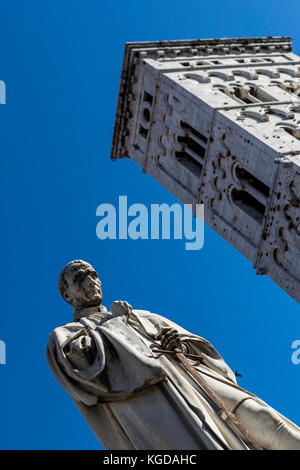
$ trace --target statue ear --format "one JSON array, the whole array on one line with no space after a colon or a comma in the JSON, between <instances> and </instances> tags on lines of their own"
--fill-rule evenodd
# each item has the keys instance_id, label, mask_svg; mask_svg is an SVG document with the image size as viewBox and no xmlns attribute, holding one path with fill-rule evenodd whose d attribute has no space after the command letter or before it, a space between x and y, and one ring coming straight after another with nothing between
<instances>
[{"instance_id":1,"label":"statue ear","mask_svg":"<svg viewBox=\"0 0 300 470\"><path fill-rule=\"evenodd\" d=\"M68 303L72 304L73 299L72 298L69 294L68 287L64 290L64 294L63 296L65 301Z\"/></svg>"},{"instance_id":2,"label":"statue ear","mask_svg":"<svg viewBox=\"0 0 300 470\"><path fill-rule=\"evenodd\" d=\"M65 301L69 303L71 299L70 298L69 294L68 290L69 292L69 287L67 282L64 278L63 282L62 291L62 295Z\"/></svg>"}]
</instances>

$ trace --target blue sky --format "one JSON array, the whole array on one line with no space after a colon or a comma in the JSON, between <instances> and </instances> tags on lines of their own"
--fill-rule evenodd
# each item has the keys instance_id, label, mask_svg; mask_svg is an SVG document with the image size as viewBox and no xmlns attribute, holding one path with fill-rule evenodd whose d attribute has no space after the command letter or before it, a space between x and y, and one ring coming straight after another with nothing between
<instances>
[{"instance_id":1,"label":"blue sky","mask_svg":"<svg viewBox=\"0 0 300 470\"><path fill-rule=\"evenodd\" d=\"M117 204L119 195L128 195L128 203L173 203L177 200L131 160L111 162L109 158L125 41L136 41L249 36L292 35L295 52L300 55L299 0L290 0L286 9L280 0L243 2L231 0L210 2L199 0L110 1L2 0L0 7L0 78L7 84L7 104L0 107L0 123L2 252L0 337L7 345L7 365L0 365L1 405L0 449L99 449L99 443L69 397L53 376L46 361L45 352L48 337L53 328L71 320L73 311L59 296L56 285L59 272L66 262L79 257L91 262L98 271L103 284L104 304L109 307L115 299L127 300L136 308L146 309L165 316L211 341L230 366L241 373L240 385L261 397L300 426L299 391L300 366L291 363L291 343L300 337L300 314L298 304L265 276L256 276L251 264L215 233L206 226L204 248L200 251L186 251L181 240L99 240L96 236L96 207L103 202Z\"/></svg>"}]
</instances>

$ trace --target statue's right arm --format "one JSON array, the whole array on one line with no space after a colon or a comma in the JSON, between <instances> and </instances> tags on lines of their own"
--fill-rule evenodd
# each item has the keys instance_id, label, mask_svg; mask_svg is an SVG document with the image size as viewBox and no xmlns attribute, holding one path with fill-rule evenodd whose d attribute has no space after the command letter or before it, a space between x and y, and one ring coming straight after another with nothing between
<instances>
[{"instance_id":1,"label":"statue's right arm","mask_svg":"<svg viewBox=\"0 0 300 470\"><path fill-rule=\"evenodd\" d=\"M88 389L90 381L95 386L94 380L101 375L105 367L105 355L104 346L100 334L92 330L86 328L79 324L74 322L56 328L50 335L47 347L47 356L48 362L54 374L61 384L71 395L75 401L84 403L88 406L92 406L97 403L97 397L94 392L94 389ZM82 389L81 384L84 384L86 388Z\"/></svg>"}]
</instances>

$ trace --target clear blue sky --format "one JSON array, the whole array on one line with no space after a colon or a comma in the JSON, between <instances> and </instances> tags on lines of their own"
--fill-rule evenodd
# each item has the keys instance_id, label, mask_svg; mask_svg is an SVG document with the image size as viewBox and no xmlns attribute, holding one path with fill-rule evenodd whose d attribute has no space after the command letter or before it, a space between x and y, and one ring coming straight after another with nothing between
<instances>
[{"instance_id":1,"label":"clear blue sky","mask_svg":"<svg viewBox=\"0 0 300 470\"><path fill-rule=\"evenodd\" d=\"M184 251L183 241L113 241L100 241L96 236L96 207L103 202L116 203L119 195L127 194L129 203L176 202L175 198L130 160L111 162L109 158L124 45L126 41L277 35L292 35L294 43L294 51L300 53L299 0L291 0L285 4L278 0L253 1L154 0L147 2L142 1L56 0L2 0L0 7L0 79L7 83L7 104L0 107L1 202L2 246L0 339L7 344L7 365L0 365L1 396L0 407L1 424L0 449L99 449L99 444L72 401L53 376L46 361L45 352L48 337L53 328L71 320L73 311L61 299L56 289L57 276L66 262L78 258L89 260L98 271L103 284L104 304L109 307L115 299L127 300L136 308L147 309L165 316L211 341L232 368L243 374L239 385L254 392L300 426L299 389L300 366L291 363L291 342L300 338L300 310L298 304L266 277L256 276L251 264L215 233L206 227L204 249L198 252Z\"/></svg>"}]
</instances>

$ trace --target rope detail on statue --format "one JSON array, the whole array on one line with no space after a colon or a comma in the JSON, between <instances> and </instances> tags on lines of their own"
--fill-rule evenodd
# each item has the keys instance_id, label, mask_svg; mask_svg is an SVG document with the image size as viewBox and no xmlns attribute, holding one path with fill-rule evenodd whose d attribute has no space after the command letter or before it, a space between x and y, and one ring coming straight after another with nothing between
<instances>
[{"instance_id":1,"label":"rope detail on statue","mask_svg":"<svg viewBox=\"0 0 300 470\"><path fill-rule=\"evenodd\" d=\"M263 450L263 449L253 436L249 432L246 428L237 418L231 411L221 398L215 393L202 376L188 361L187 358L194 359L201 361L204 356L184 353L179 349L169 350L155 348L151 350L157 353L166 354L170 354L174 356L185 368L192 376L195 379L202 389L217 407L219 409L219 413L221 417L226 416L251 444L255 450Z\"/></svg>"}]
</instances>

